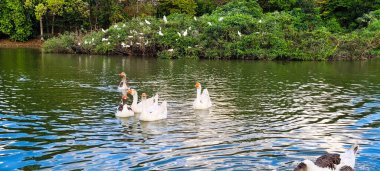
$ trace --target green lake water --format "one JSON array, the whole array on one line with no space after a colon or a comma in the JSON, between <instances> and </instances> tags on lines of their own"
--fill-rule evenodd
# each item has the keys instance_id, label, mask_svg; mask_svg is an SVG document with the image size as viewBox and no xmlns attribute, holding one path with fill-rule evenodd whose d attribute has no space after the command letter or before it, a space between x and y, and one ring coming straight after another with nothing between
<instances>
[{"instance_id":1,"label":"green lake water","mask_svg":"<svg viewBox=\"0 0 380 171\"><path fill-rule=\"evenodd\" d=\"M93 170L150 170L187 169L222 170L226 169L245 170L291 170L304 159L313 160L327 152L342 152L353 143L358 142L360 147L355 170L377 170L380 166L380 60L348 62L289 62L253 61L168 60L134 57L46 54L34 49L0 49L0 170L32 169L72 170L76 169ZM120 79L117 74L125 70L132 86L140 93L146 92L149 96L159 92L160 98L168 101L168 119L154 122L140 122L137 117L125 118L115 118L115 112L122 94L116 89ZM201 82L203 87L207 87L214 105L209 111L194 111L191 106L195 96L195 81Z\"/></svg>"}]
</instances>

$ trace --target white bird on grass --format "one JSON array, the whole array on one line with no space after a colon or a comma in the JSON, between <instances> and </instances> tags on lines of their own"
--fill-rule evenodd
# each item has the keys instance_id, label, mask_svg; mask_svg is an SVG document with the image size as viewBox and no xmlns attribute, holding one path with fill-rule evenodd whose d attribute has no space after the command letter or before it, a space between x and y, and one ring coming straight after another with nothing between
<instances>
[{"instance_id":1,"label":"white bird on grass","mask_svg":"<svg viewBox=\"0 0 380 171\"><path fill-rule=\"evenodd\" d=\"M217 20L220 22L224 20L224 17L221 17Z\"/></svg>"},{"instance_id":2,"label":"white bird on grass","mask_svg":"<svg viewBox=\"0 0 380 171\"><path fill-rule=\"evenodd\" d=\"M238 32L239 37L243 36L242 35L240 31L238 31Z\"/></svg>"},{"instance_id":3,"label":"white bird on grass","mask_svg":"<svg viewBox=\"0 0 380 171\"><path fill-rule=\"evenodd\" d=\"M165 36L164 35L161 30L157 33L161 36Z\"/></svg>"},{"instance_id":4,"label":"white bird on grass","mask_svg":"<svg viewBox=\"0 0 380 171\"><path fill-rule=\"evenodd\" d=\"M149 25L151 24L149 21L145 19L145 23Z\"/></svg>"},{"instance_id":5,"label":"white bird on grass","mask_svg":"<svg viewBox=\"0 0 380 171\"><path fill-rule=\"evenodd\" d=\"M177 32L178 36L181 37L182 36L181 33Z\"/></svg>"},{"instance_id":6,"label":"white bird on grass","mask_svg":"<svg viewBox=\"0 0 380 171\"><path fill-rule=\"evenodd\" d=\"M123 42L122 41L121 45L124 49L126 46L127 45Z\"/></svg>"},{"instance_id":7,"label":"white bird on grass","mask_svg":"<svg viewBox=\"0 0 380 171\"><path fill-rule=\"evenodd\" d=\"M168 22L166 16L164 14L163 19L164 23L166 24Z\"/></svg>"},{"instance_id":8,"label":"white bird on grass","mask_svg":"<svg viewBox=\"0 0 380 171\"><path fill-rule=\"evenodd\" d=\"M167 51L169 52L173 52L175 50L173 49L168 49Z\"/></svg>"},{"instance_id":9,"label":"white bird on grass","mask_svg":"<svg viewBox=\"0 0 380 171\"><path fill-rule=\"evenodd\" d=\"M194 20L197 21L197 17L195 16L194 15Z\"/></svg>"},{"instance_id":10,"label":"white bird on grass","mask_svg":"<svg viewBox=\"0 0 380 171\"><path fill-rule=\"evenodd\" d=\"M106 38L102 38L103 43L104 41L108 41L110 39Z\"/></svg>"},{"instance_id":11,"label":"white bird on grass","mask_svg":"<svg viewBox=\"0 0 380 171\"><path fill-rule=\"evenodd\" d=\"M207 22L208 25L211 26L212 26L212 23L211 22Z\"/></svg>"},{"instance_id":12,"label":"white bird on grass","mask_svg":"<svg viewBox=\"0 0 380 171\"><path fill-rule=\"evenodd\" d=\"M182 35L185 37L186 35L187 37L188 32L187 28L183 33Z\"/></svg>"}]
</instances>

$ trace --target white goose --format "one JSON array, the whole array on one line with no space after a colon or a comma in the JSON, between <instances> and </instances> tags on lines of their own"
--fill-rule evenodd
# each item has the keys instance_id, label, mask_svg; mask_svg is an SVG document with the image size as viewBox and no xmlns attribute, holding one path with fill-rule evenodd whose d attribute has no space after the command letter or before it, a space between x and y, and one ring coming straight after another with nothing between
<instances>
[{"instance_id":1,"label":"white goose","mask_svg":"<svg viewBox=\"0 0 380 171\"><path fill-rule=\"evenodd\" d=\"M120 90L124 90L128 89L127 82L127 78L125 72L121 72L119 75L121 78L121 82L119 84L118 89Z\"/></svg>"},{"instance_id":2,"label":"white goose","mask_svg":"<svg viewBox=\"0 0 380 171\"><path fill-rule=\"evenodd\" d=\"M354 171L355 165L356 155L358 151L359 147L356 143L352 147L345 152L341 154L326 154L318 158L317 158L316 162L313 162L309 160L305 160L298 165L294 170L295 171Z\"/></svg>"},{"instance_id":3,"label":"white goose","mask_svg":"<svg viewBox=\"0 0 380 171\"><path fill-rule=\"evenodd\" d=\"M158 96L155 96L155 100L154 105L148 108L143 107L143 112L140 114L139 119L139 120L144 121L155 121L165 119L167 118L167 102L165 101L162 102L160 106L158 103Z\"/></svg>"},{"instance_id":4,"label":"white goose","mask_svg":"<svg viewBox=\"0 0 380 171\"><path fill-rule=\"evenodd\" d=\"M136 90L134 89L129 89L128 92L129 95L130 93L133 97L133 101L131 107L132 110L136 113L142 113L145 106L145 108L147 108L154 105L154 99L157 97L158 100L158 95L154 96L156 97L152 97L148 99L147 100L147 96L144 92L143 94L142 92L141 99L140 103L138 103L138 94Z\"/></svg>"},{"instance_id":5,"label":"white goose","mask_svg":"<svg viewBox=\"0 0 380 171\"><path fill-rule=\"evenodd\" d=\"M196 98L193 103L193 108L195 109L202 110L210 108L212 105L212 103L207 89L204 89L202 93L201 92L202 90L201 85L198 81L195 86L197 90L197 93Z\"/></svg>"},{"instance_id":6,"label":"white goose","mask_svg":"<svg viewBox=\"0 0 380 171\"><path fill-rule=\"evenodd\" d=\"M117 110L115 115L118 117L127 117L134 116L134 112L133 111L128 109L128 107L127 102L126 104L128 98L127 96L123 96L122 99L122 100Z\"/></svg>"}]
</instances>

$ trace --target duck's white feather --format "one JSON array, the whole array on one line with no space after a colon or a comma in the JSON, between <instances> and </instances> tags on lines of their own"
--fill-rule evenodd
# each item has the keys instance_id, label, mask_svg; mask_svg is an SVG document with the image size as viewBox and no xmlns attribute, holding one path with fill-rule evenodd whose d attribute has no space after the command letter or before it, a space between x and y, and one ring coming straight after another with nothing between
<instances>
[{"instance_id":1,"label":"duck's white feather","mask_svg":"<svg viewBox=\"0 0 380 171\"><path fill-rule=\"evenodd\" d=\"M129 117L134 116L134 112L131 110L129 110L127 104L124 104L123 107L124 108L120 111L118 108L115 115L118 117Z\"/></svg>"},{"instance_id":2,"label":"duck's white feather","mask_svg":"<svg viewBox=\"0 0 380 171\"><path fill-rule=\"evenodd\" d=\"M147 109L144 109L142 113L140 114L139 119L139 120L144 121L155 121L165 119L167 118L167 102L165 101L161 103L161 105L158 104L158 101L156 101L155 104Z\"/></svg>"},{"instance_id":3,"label":"duck's white feather","mask_svg":"<svg viewBox=\"0 0 380 171\"><path fill-rule=\"evenodd\" d=\"M204 110L210 108L212 105L211 99L210 98L209 93L207 89L204 89L202 93L201 92L201 85L198 89L197 87L197 93L196 98L193 103L193 108L199 110Z\"/></svg>"}]
</instances>

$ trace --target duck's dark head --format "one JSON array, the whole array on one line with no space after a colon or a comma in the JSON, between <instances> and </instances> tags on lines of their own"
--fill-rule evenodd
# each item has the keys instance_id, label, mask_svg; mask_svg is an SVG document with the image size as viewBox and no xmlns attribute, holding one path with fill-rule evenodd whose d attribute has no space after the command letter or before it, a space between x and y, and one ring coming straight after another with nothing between
<instances>
[{"instance_id":1,"label":"duck's dark head","mask_svg":"<svg viewBox=\"0 0 380 171\"><path fill-rule=\"evenodd\" d=\"M307 165L303 162L302 162L293 170L296 171L307 171Z\"/></svg>"}]
</instances>

